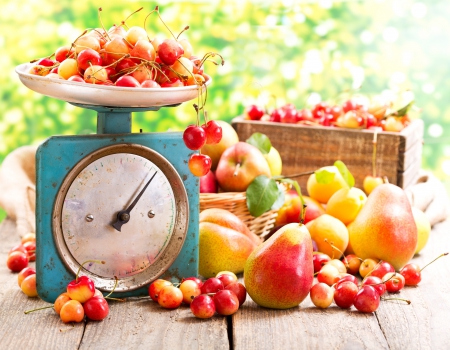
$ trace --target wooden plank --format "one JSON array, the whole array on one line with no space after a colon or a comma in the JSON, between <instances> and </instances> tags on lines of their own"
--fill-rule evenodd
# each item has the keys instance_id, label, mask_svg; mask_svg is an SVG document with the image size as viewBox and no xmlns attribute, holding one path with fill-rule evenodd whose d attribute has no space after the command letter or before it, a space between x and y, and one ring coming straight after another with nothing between
<instances>
[{"instance_id":1,"label":"wooden plank","mask_svg":"<svg viewBox=\"0 0 450 350\"><path fill-rule=\"evenodd\" d=\"M450 325L448 318L450 307L450 301L448 294L450 287L450 256L442 258L422 271L422 282L416 287L405 287L400 294L391 296L405 298L411 300L411 306L398 302L382 302L377 312L377 316L382 330L385 335L391 349L448 349L450 342ZM450 242L449 238L450 224L450 218L446 222L436 225L431 232L430 240L420 254L412 260L422 267L444 252L450 252Z\"/></svg>"},{"instance_id":2,"label":"wooden plank","mask_svg":"<svg viewBox=\"0 0 450 350\"><path fill-rule=\"evenodd\" d=\"M240 140L244 141L255 132L265 133L270 139L273 145L280 153L283 163L283 175L289 176L297 173L315 170L324 166L331 165L337 160L342 160L348 167L355 178L356 186L361 188L365 176L372 173L373 131L369 130L358 130L318 127L309 127L293 124L286 124L244 120L236 117L231 123L238 133ZM415 120L400 133L378 132L377 157L376 166L379 173L388 177L390 182L398 184L398 174L411 160L403 158L416 153L407 151L422 142L423 132L423 121ZM302 190L306 192L306 181L299 181Z\"/></svg>"},{"instance_id":3,"label":"wooden plank","mask_svg":"<svg viewBox=\"0 0 450 350\"><path fill-rule=\"evenodd\" d=\"M422 158L422 152L423 146L422 142L416 142L413 146L404 153L403 154L399 154L399 164L398 168L399 172L404 171L405 171L413 164L419 162L421 162Z\"/></svg>"},{"instance_id":4,"label":"wooden plank","mask_svg":"<svg viewBox=\"0 0 450 350\"><path fill-rule=\"evenodd\" d=\"M325 310L318 309L313 305L308 296L302 303L300 307L293 308L286 310L275 310L259 307L251 300L247 300L238 312L232 316L233 326L233 345L236 350L246 350L299 349L389 349L388 345L378 324L378 320L374 314L365 314L358 312L353 308L349 310L343 310L334 305Z\"/></svg>"},{"instance_id":5,"label":"wooden plank","mask_svg":"<svg viewBox=\"0 0 450 350\"><path fill-rule=\"evenodd\" d=\"M51 304L46 303L38 298L28 298L20 289L17 283L17 274L9 271L3 262L0 266L0 321L0 330L1 348L6 349L70 349L77 348L80 343L84 330L84 323L76 324L74 328L66 325L61 321L59 317L52 309L44 310L25 315L24 311L46 306ZM15 230L15 225L11 220L7 219L0 225L0 238L1 242L0 261L5 262L7 258L8 251L15 245L20 243L20 239ZM60 328L68 331L60 332Z\"/></svg>"},{"instance_id":6,"label":"wooden plank","mask_svg":"<svg viewBox=\"0 0 450 350\"><path fill-rule=\"evenodd\" d=\"M137 299L124 302L110 302L110 314L106 319L100 322L92 322L88 321L80 349L98 349L100 343L102 349L184 349L229 349L226 318L217 316L207 320L196 319L191 312L189 307L183 304L179 309L171 310L164 309L148 298Z\"/></svg>"},{"instance_id":7,"label":"wooden plank","mask_svg":"<svg viewBox=\"0 0 450 350\"><path fill-rule=\"evenodd\" d=\"M400 172L398 175L397 185L405 189L412 185L416 183L419 176L419 172L422 164L421 159L417 159L415 163L411 164L408 169L407 168L404 172Z\"/></svg>"}]
</instances>

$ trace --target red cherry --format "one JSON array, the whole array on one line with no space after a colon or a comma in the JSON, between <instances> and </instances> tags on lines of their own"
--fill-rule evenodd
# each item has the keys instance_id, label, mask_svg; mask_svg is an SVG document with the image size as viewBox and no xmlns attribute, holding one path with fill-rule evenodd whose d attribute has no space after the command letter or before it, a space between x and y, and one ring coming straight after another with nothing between
<instances>
[{"instance_id":1,"label":"red cherry","mask_svg":"<svg viewBox=\"0 0 450 350\"><path fill-rule=\"evenodd\" d=\"M356 295L354 299L354 305L357 310L363 312L368 313L373 312L377 310L380 302L380 297L376 289L371 286L366 285L361 287L361 288Z\"/></svg>"},{"instance_id":2,"label":"red cherry","mask_svg":"<svg viewBox=\"0 0 450 350\"><path fill-rule=\"evenodd\" d=\"M203 294L194 298L190 305L190 308L195 317L203 319L210 318L215 314L215 305L213 300L211 296L204 294Z\"/></svg>"},{"instance_id":3,"label":"red cherry","mask_svg":"<svg viewBox=\"0 0 450 350\"><path fill-rule=\"evenodd\" d=\"M358 292L358 288L356 284L352 282L348 281L343 282L339 283L335 286L334 295L334 300L337 306L341 308L350 308L353 304L355 297ZM355 276L349 275L353 277Z\"/></svg>"},{"instance_id":4,"label":"red cherry","mask_svg":"<svg viewBox=\"0 0 450 350\"><path fill-rule=\"evenodd\" d=\"M219 123L213 120L209 120L206 125L204 124L203 123L202 127L205 131L206 135L206 144L215 144L219 143L222 138L222 129Z\"/></svg>"},{"instance_id":5,"label":"red cherry","mask_svg":"<svg viewBox=\"0 0 450 350\"><path fill-rule=\"evenodd\" d=\"M72 300L78 300L81 304L85 302L94 296L95 292L95 288L94 283L89 277L85 276L81 276L77 279L72 281L68 284L67 289L67 293Z\"/></svg>"},{"instance_id":6,"label":"red cherry","mask_svg":"<svg viewBox=\"0 0 450 350\"><path fill-rule=\"evenodd\" d=\"M159 45L157 50L160 61L163 63L170 66L174 64L177 60L179 58L184 54L184 48L179 42L174 39L166 39Z\"/></svg>"},{"instance_id":7,"label":"red cherry","mask_svg":"<svg viewBox=\"0 0 450 350\"><path fill-rule=\"evenodd\" d=\"M23 269L28 266L28 262L29 262L27 253L26 253L19 251L13 251L8 255L7 262L7 266L11 271L15 272L19 272Z\"/></svg>"},{"instance_id":8,"label":"red cherry","mask_svg":"<svg viewBox=\"0 0 450 350\"><path fill-rule=\"evenodd\" d=\"M283 109L279 108L278 108L276 109L275 109L271 112L269 121L276 122L281 122L281 118L284 114L285 113Z\"/></svg>"},{"instance_id":9,"label":"red cherry","mask_svg":"<svg viewBox=\"0 0 450 350\"><path fill-rule=\"evenodd\" d=\"M192 150L198 150L202 148L205 144L207 140L207 137L205 129L199 126L193 125L189 125L185 130L183 134L183 140L186 146L187 147Z\"/></svg>"},{"instance_id":10,"label":"red cherry","mask_svg":"<svg viewBox=\"0 0 450 350\"><path fill-rule=\"evenodd\" d=\"M174 87L181 87L185 86L183 82L179 79L177 78L173 78L168 81L164 82L163 82L159 85L163 88Z\"/></svg>"},{"instance_id":11,"label":"red cherry","mask_svg":"<svg viewBox=\"0 0 450 350\"><path fill-rule=\"evenodd\" d=\"M370 274L370 276L372 276L379 277L381 280L387 273L394 272L395 272L395 270L393 266L389 263L386 261L380 261L375 267Z\"/></svg>"},{"instance_id":12,"label":"red cherry","mask_svg":"<svg viewBox=\"0 0 450 350\"><path fill-rule=\"evenodd\" d=\"M405 284L405 278L401 274L394 272L389 272L382 278L382 282L385 282L386 288L387 291L391 293L399 292L404 286Z\"/></svg>"},{"instance_id":13,"label":"red cherry","mask_svg":"<svg viewBox=\"0 0 450 350\"><path fill-rule=\"evenodd\" d=\"M298 113L294 106L286 108L284 110L285 114L281 115L280 120L281 123L297 123L297 122L299 119Z\"/></svg>"},{"instance_id":14,"label":"red cherry","mask_svg":"<svg viewBox=\"0 0 450 350\"><path fill-rule=\"evenodd\" d=\"M355 110L358 109L358 104L354 101L350 99L350 100L345 101L342 106L342 108L344 112L345 113L351 110Z\"/></svg>"},{"instance_id":15,"label":"red cherry","mask_svg":"<svg viewBox=\"0 0 450 350\"><path fill-rule=\"evenodd\" d=\"M216 311L219 315L228 316L234 314L239 308L239 301L236 295L230 290L223 289L215 293L213 300L215 305Z\"/></svg>"},{"instance_id":16,"label":"red cherry","mask_svg":"<svg viewBox=\"0 0 450 350\"><path fill-rule=\"evenodd\" d=\"M253 104L247 107L245 112L249 119L252 120L260 120L261 118L264 114L264 109L259 106Z\"/></svg>"},{"instance_id":17,"label":"red cherry","mask_svg":"<svg viewBox=\"0 0 450 350\"><path fill-rule=\"evenodd\" d=\"M405 285L414 286L418 285L420 283L421 279L421 269L417 264L411 263L406 265L398 272L404 277L405 281Z\"/></svg>"},{"instance_id":18,"label":"red cherry","mask_svg":"<svg viewBox=\"0 0 450 350\"><path fill-rule=\"evenodd\" d=\"M117 80L115 83L116 86L126 87L130 87L135 88L140 87L140 83L133 77L128 75L126 75L117 79Z\"/></svg>"},{"instance_id":19,"label":"red cherry","mask_svg":"<svg viewBox=\"0 0 450 350\"><path fill-rule=\"evenodd\" d=\"M219 291L225 289L221 280L215 277L213 277L208 279L202 284L201 290L202 294L215 293Z\"/></svg>"},{"instance_id":20,"label":"red cherry","mask_svg":"<svg viewBox=\"0 0 450 350\"><path fill-rule=\"evenodd\" d=\"M386 286L379 277L378 277L370 275L364 279L362 283L364 285L369 285L375 288L380 296L381 297L386 291Z\"/></svg>"},{"instance_id":21,"label":"red cherry","mask_svg":"<svg viewBox=\"0 0 450 350\"><path fill-rule=\"evenodd\" d=\"M49 67L53 66L56 62L48 58L43 58L39 60L35 63L38 65L40 65L44 66Z\"/></svg>"},{"instance_id":22,"label":"red cherry","mask_svg":"<svg viewBox=\"0 0 450 350\"><path fill-rule=\"evenodd\" d=\"M109 312L109 307L107 301L101 296L93 296L83 304L84 313L90 320L98 321L102 320L108 316Z\"/></svg>"},{"instance_id":23,"label":"red cherry","mask_svg":"<svg viewBox=\"0 0 450 350\"><path fill-rule=\"evenodd\" d=\"M199 177L203 176L207 174L211 168L212 162L211 158L207 155L203 154L194 154L189 158L188 165L188 166L192 174L198 177Z\"/></svg>"}]
</instances>

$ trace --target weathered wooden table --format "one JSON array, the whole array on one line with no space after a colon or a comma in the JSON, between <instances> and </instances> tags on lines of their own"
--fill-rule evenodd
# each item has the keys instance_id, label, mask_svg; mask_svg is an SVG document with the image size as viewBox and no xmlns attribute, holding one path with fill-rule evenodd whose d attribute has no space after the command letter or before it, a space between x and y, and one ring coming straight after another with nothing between
<instances>
[{"instance_id":1,"label":"weathered wooden table","mask_svg":"<svg viewBox=\"0 0 450 350\"><path fill-rule=\"evenodd\" d=\"M367 349L450 349L450 257L444 257L424 270L422 282L418 287L406 287L396 296L411 300L411 305L396 301L382 301L376 313L368 314L359 313L355 309L343 310L334 305L325 311L314 307L308 297L299 307L286 310L272 310L259 307L248 299L236 314L231 317L216 316L208 320L195 319L186 305L175 310L164 310L149 299L130 299L125 302L110 302L110 315L100 323L89 321L72 326L63 324L51 308L25 315L24 310L50 305L37 298L28 298L17 285L17 275L8 270L5 263L9 249L20 242L15 232L14 223L7 219L0 226L0 349L205 349ZM441 253L450 251L450 219L433 227L429 243L414 261L422 267Z\"/></svg>"}]
</instances>

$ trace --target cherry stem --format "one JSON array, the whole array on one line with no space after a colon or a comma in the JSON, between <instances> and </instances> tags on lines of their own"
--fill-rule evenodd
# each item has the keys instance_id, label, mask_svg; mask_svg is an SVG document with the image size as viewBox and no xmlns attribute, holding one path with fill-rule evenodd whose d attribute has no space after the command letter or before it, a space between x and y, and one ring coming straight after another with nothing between
<instances>
[{"instance_id":1,"label":"cherry stem","mask_svg":"<svg viewBox=\"0 0 450 350\"><path fill-rule=\"evenodd\" d=\"M111 40L111 39L107 31L106 30L102 21L100 13L102 12L102 8L100 7L98 10L98 15L99 21L101 25L101 26L109 40Z\"/></svg>"},{"instance_id":2,"label":"cherry stem","mask_svg":"<svg viewBox=\"0 0 450 350\"><path fill-rule=\"evenodd\" d=\"M420 272L425 268L434 262L438 259L449 254L448 253L447 251L446 253L444 253L440 255L429 263L425 265L425 266L420 269Z\"/></svg>"},{"instance_id":3,"label":"cherry stem","mask_svg":"<svg viewBox=\"0 0 450 350\"><path fill-rule=\"evenodd\" d=\"M381 300L386 301L392 301L394 300L403 301L407 304L410 305L411 303L411 301L407 299L399 298L380 298Z\"/></svg>"},{"instance_id":4,"label":"cherry stem","mask_svg":"<svg viewBox=\"0 0 450 350\"><path fill-rule=\"evenodd\" d=\"M126 22L130 17L143 9L143 7L142 7L137 10L133 12L122 21L122 24L126 25L125 24Z\"/></svg>"},{"instance_id":5,"label":"cherry stem","mask_svg":"<svg viewBox=\"0 0 450 350\"><path fill-rule=\"evenodd\" d=\"M101 260L87 260L81 264L77 272L75 280L77 281L75 282L78 282L78 278L80 273L83 266L84 265L87 263L98 263L105 264L105 261Z\"/></svg>"},{"instance_id":6,"label":"cherry stem","mask_svg":"<svg viewBox=\"0 0 450 350\"><path fill-rule=\"evenodd\" d=\"M159 8L160 7L156 6L155 11L158 15L159 18L163 24L174 38L176 41L177 39L177 38L166 24L162 18L159 12Z\"/></svg>"},{"instance_id":7,"label":"cherry stem","mask_svg":"<svg viewBox=\"0 0 450 350\"><path fill-rule=\"evenodd\" d=\"M118 284L118 280L117 276L114 276L115 280L115 282L114 286L112 290L105 298L107 298L113 293L116 288Z\"/></svg>"},{"instance_id":8,"label":"cherry stem","mask_svg":"<svg viewBox=\"0 0 450 350\"><path fill-rule=\"evenodd\" d=\"M344 263L346 267L348 267L348 263L343 252L337 247L332 243L334 242L329 242L327 238L326 239L325 237L324 242L328 243L332 248L333 250L333 255L332 260L334 257L334 250L336 250L341 253L341 256L344 255L344 261L345 261Z\"/></svg>"},{"instance_id":9,"label":"cherry stem","mask_svg":"<svg viewBox=\"0 0 450 350\"><path fill-rule=\"evenodd\" d=\"M372 169L373 177L376 177L376 163L377 145L377 133L376 131L374 132L373 145L372 163Z\"/></svg>"},{"instance_id":10,"label":"cherry stem","mask_svg":"<svg viewBox=\"0 0 450 350\"><path fill-rule=\"evenodd\" d=\"M178 40L182 33L186 31L191 27L187 26L178 34L179 35L175 38Z\"/></svg>"},{"instance_id":11,"label":"cherry stem","mask_svg":"<svg viewBox=\"0 0 450 350\"><path fill-rule=\"evenodd\" d=\"M53 306L55 305L49 305L51 306L47 306L43 307L30 310L24 311L24 314L28 314L33 312L46 309L51 308L55 307Z\"/></svg>"}]
</instances>

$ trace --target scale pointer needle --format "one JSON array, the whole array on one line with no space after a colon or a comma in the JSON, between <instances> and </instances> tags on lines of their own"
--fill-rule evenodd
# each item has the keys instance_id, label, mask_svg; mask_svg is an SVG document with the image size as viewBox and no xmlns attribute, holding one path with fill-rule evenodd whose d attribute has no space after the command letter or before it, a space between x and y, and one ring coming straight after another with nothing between
<instances>
[{"instance_id":1,"label":"scale pointer needle","mask_svg":"<svg viewBox=\"0 0 450 350\"><path fill-rule=\"evenodd\" d=\"M120 232L121 230L122 225L126 224L130 219L130 213L131 211L135 206L157 173L156 170L155 172L134 200L129 206L127 209L119 211L117 214L117 220L112 225L114 228Z\"/></svg>"}]
</instances>

